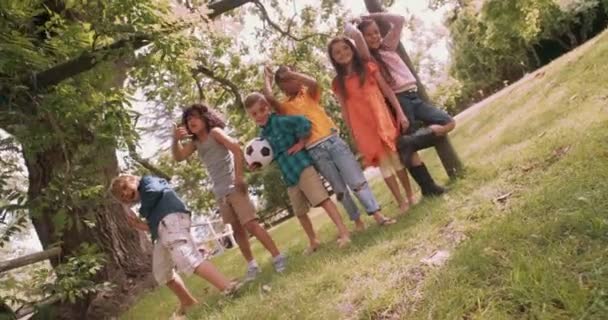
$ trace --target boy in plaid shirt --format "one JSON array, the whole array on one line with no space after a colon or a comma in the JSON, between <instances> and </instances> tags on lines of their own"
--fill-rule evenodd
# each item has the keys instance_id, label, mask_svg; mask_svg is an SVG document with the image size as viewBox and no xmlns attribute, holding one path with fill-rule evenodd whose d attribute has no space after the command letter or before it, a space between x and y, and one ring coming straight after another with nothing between
<instances>
[{"instance_id":1,"label":"boy in plaid shirt","mask_svg":"<svg viewBox=\"0 0 608 320\"><path fill-rule=\"evenodd\" d=\"M246 97L244 104L248 115L262 128L261 136L269 141L285 182L288 187L288 194L295 214L309 239L310 245L306 252L310 253L318 249L319 243L310 219L307 214L311 206L323 208L337 227L339 233L338 246L343 247L350 242L349 233L340 216L336 206L331 200L318 175L313 166L313 160L305 149L306 138L310 135L311 127L310 121L301 116L283 116L272 113L268 102L262 94L255 92Z\"/></svg>"}]
</instances>

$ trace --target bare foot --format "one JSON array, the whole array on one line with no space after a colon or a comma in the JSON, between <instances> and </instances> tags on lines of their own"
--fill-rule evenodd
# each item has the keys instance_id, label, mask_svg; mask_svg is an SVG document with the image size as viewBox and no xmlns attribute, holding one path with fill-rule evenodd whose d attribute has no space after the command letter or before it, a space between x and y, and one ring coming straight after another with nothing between
<instances>
[{"instance_id":1,"label":"bare foot","mask_svg":"<svg viewBox=\"0 0 608 320\"><path fill-rule=\"evenodd\" d=\"M176 312L176 315L181 316L185 316L188 310L190 309L198 303L198 301L195 301L187 303L182 303L179 308Z\"/></svg>"},{"instance_id":2,"label":"bare foot","mask_svg":"<svg viewBox=\"0 0 608 320\"><path fill-rule=\"evenodd\" d=\"M347 236L342 236L344 237L340 237L337 241L338 245L338 248L343 248L349 245L351 241L349 237Z\"/></svg>"},{"instance_id":3,"label":"bare foot","mask_svg":"<svg viewBox=\"0 0 608 320\"><path fill-rule=\"evenodd\" d=\"M357 232L363 231L367 228L366 227L364 223L361 219L355 221L355 227L354 231Z\"/></svg>"},{"instance_id":4,"label":"bare foot","mask_svg":"<svg viewBox=\"0 0 608 320\"><path fill-rule=\"evenodd\" d=\"M399 210L401 214L405 214L409 209L409 204L408 202L404 202L399 205Z\"/></svg>"},{"instance_id":5,"label":"bare foot","mask_svg":"<svg viewBox=\"0 0 608 320\"><path fill-rule=\"evenodd\" d=\"M307 249L305 249L304 253L305 255L309 255L313 253L319 249L320 244L319 240L315 239L316 240L312 241Z\"/></svg>"},{"instance_id":6,"label":"bare foot","mask_svg":"<svg viewBox=\"0 0 608 320\"><path fill-rule=\"evenodd\" d=\"M420 200L415 197L410 197L412 198L408 198L409 205L412 206L416 205L418 202Z\"/></svg>"}]
</instances>

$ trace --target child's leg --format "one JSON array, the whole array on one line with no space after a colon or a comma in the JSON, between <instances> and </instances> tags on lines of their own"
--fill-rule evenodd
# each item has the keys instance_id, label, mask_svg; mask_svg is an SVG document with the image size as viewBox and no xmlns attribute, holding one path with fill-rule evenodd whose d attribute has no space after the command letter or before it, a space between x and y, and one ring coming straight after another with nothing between
<instances>
[{"instance_id":1,"label":"child's leg","mask_svg":"<svg viewBox=\"0 0 608 320\"><path fill-rule=\"evenodd\" d=\"M219 203L219 208L222 219L225 224L230 224L232 227L234 239L236 242L241 253L245 260L249 263L254 260L252 253L248 234L244 227L241 224L231 202L232 193L223 198Z\"/></svg>"},{"instance_id":2,"label":"child's leg","mask_svg":"<svg viewBox=\"0 0 608 320\"><path fill-rule=\"evenodd\" d=\"M370 187L363 173L361 166L348 146L341 138L336 137L330 150L331 160L335 163L339 173L348 186L355 194L359 201L363 206L368 214L374 218L377 223L382 224L389 224L395 222L387 218L380 212L380 206L372 192Z\"/></svg>"},{"instance_id":3,"label":"child's leg","mask_svg":"<svg viewBox=\"0 0 608 320\"><path fill-rule=\"evenodd\" d=\"M320 205L326 212L330 218L336 226L338 230L340 239L344 241L349 241L349 232L343 222L336 206L334 202L329 198L325 199Z\"/></svg>"},{"instance_id":4,"label":"child's leg","mask_svg":"<svg viewBox=\"0 0 608 320\"><path fill-rule=\"evenodd\" d=\"M238 217L238 220L242 223L244 228L256 238L271 254L274 257L278 256L280 253L275 243L265 229L259 225L255 211L255 207L247 194L236 191L228 196L228 200L231 206ZM247 237L247 241L249 245L249 240Z\"/></svg>"},{"instance_id":5,"label":"child's leg","mask_svg":"<svg viewBox=\"0 0 608 320\"><path fill-rule=\"evenodd\" d=\"M297 215L297 217L309 240L309 245L312 250L315 250L320 244L319 240L318 240L311 221L309 216L307 215L309 214L299 214L301 215Z\"/></svg>"},{"instance_id":6,"label":"child's leg","mask_svg":"<svg viewBox=\"0 0 608 320\"><path fill-rule=\"evenodd\" d=\"M431 128L436 135L441 136L445 135L454 129L456 124L453 118L443 110L420 98L417 93L409 94L410 99L405 102L409 104L413 107L411 109L416 119L422 121Z\"/></svg>"},{"instance_id":7,"label":"child's leg","mask_svg":"<svg viewBox=\"0 0 608 320\"><path fill-rule=\"evenodd\" d=\"M330 184L335 194L337 199L342 205L348 214L351 221L355 222L357 228L365 228L360 217L360 213L348 189L346 180L344 179L345 173L341 170L339 161L334 157L334 150L340 147L341 138L333 136L325 141L308 150L315 163L315 167L327 180ZM347 145L346 149L350 152Z\"/></svg>"},{"instance_id":8,"label":"child's leg","mask_svg":"<svg viewBox=\"0 0 608 320\"><path fill-rule=\"evenodd\" d=\"M323 185L317 172L312 165L302 171L297 187L305 196L309 203L315 207L319 206L323 207L338 229L340 237L342 243L346 244L349 240L349 233L341 218L336 205L332 202Z\"/></svg>"},{"instance_id":9,"label":"child's leg","mask_svg":"<svg viewBox=\"0 0 608 320\"><path fill-rule=\"evenodd\" d=\"M220 272L211 262L207 261L203 261L194 269L194 273L211 283L215 287L220 291L224 291L230 288L230 283L229 279Z\"/></svg>"},{"instance_id":10,"label":"child's leg","mask_svg":"<svg viewBox=\"0 0 608 320\"><path fill-rule=\"evenodd\" d=\"M292 205L293 210L295 215L300 223L309 241L309 249L307 249L307 252L312 252L316 250L320 244L319 240L318 240L311 221L307 214L310 208L307 200L305 196L300 189L296 186L288 187L288 196Z\"/></svg>"},{"instance_id":11,"label":"child's leg","mask_svg":"<svg viewBox=\"0 0 608 320\"><path fill-rule=\"evenodd\" d=\"M394 170L402 185L404 187L409 204L415 204L415 198L414 193L411 186L407 171L405 169L399 158L399 155L395 152L389 156Z\"/></svg>"},{"instance_id":12,"label":"child's leg","mask_svg":"<svg viewBox=\"0 0 608 320\"><path fill-rule=\"evenodd\" d=\"M244 227L237 221L231 223L235 240L243 257L248 263L254 260L251 248L249 237Z\"/></svg>"},{"instance_id":13,"label":"child's leg","mask_svg":"<svg viewBox=\"0 0 608 320\"><path fill-rule=\"evenodd\" d=\"M245 224L245 228L268 250L270 254L274 257L278 256L280 253L275 243L268 232L264 228L260 226L257 219L249 221Z\"/></svg>"},{"instance_id":14,"label":"child's leg","mask_svg":"<svg viewBox=\"0 0 608 320\"><path fill-rule=\"evenodd\" d=\"M230 288L230 281L222 274L209 262L204 260L197 248L190 232L191 221L189 214L175 213L167 216L161 220L158 230L160 244L169 252L172 261L179 271L186 273L195 273L209 282L220 291Z\"/></svg>"},{"instance_id":15,"label":"child's leg","mask_svg":"<svg viewBox=\"0 0 608 320\"><path fill-rule=\"evenodd\" d=\"M184 313L187 308L198 303L198 301L193 297L189 291L185 286L181 277L177 274L175 274L174 278L166 283L167 287L177 296L180 303L180 309L179 313Z\"/></svg>"},{"instance_id":16,"label":"child's leg","mask_svg":"<svg viewBox=\"0 0 608 320\"><path fill-rule=\"evenodd\" d=\"M380 170L386 184L389 189L393 195L401 211L406 211L409 206L407 201L403 198L396 176L392 163L387 155L385 158L380 161Z\"/></svg>"},{"instance_id":17,"label":"child's leg","mask_svg":"<svg viewBox=\"0 0 608 320\"><path fill-rule=\"evenodd\" d=\"M155 280L160 284L166 284L169 289L175 294L180 302L180 313L184 313L186 308L199 302L191 295L191 294L184 285L180 277L174 270L173 265L174 265L170 251L157 241L154 245L152 260L152 270Z\"/></svg>"}]
</instances>

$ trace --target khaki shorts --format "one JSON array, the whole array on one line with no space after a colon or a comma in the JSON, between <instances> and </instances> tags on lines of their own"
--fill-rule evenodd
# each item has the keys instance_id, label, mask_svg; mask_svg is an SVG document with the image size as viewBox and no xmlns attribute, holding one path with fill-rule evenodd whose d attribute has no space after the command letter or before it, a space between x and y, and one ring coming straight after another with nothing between
<instances>
[{"instance_id":1,"label":"khaki shorts","mask_svg":"<svg viewBox=\"0 0 608 320\"><path fill-rule=\"evenodd\" d=\"M154 243L152 269L155 280L160 284L165 284L174 278L175 274L175 267L181 273L191 274L204 260L195 243L190 232L191 220L189 215L184 213L173 213L164 217L158 227L158 240Z\"/></svg>"},{"instance_id":2,"label":"khaki shorts","mask_svg":"<svg viewBox=\"0 0 608 320\"><path fill-rule=\"evenodd\" d=\"M311 206L315 207L319 206L322 202L329 198L327 191L323 185L318 173L312 165L302 171L298 184L288 188L288 195L292 205L295 215L298 216L306 214L309 210Z\"/></svg>"},{"instance_id":3,"label":"khaki shorts","mask_svg":"<svg viewBox=\"0 0 608 320\"><path fill-rule=\"evenodd\" d=\"M398 153L393 151L387 150L387 152L384 157L384 158L380 160L379 167L381 173L384 179L394 175L399 171L403 170L404 167L400 160Z\"/></svg>"},{"instance_id":4,"label":"khaki shorts","mask_svg":"<svg viewBox=\"0 0 608 320\"><path fill-rule=\"evenodd\" d=\"M235 191L222 198L224 199L219 200L219 207L220 213L225 224L229 224L233 225L236 223L243 225L250 221L257 219L255 207L248 194L237 191Z\"/></svg>"}]
</instances>

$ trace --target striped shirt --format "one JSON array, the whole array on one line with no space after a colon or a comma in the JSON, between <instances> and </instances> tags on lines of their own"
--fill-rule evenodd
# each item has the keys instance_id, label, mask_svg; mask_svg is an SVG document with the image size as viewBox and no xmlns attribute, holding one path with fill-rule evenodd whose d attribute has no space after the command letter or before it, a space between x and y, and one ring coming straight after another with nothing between
<instances>
[{"instance_id":1,"label":"striped shirt","mask_svg":"<svg viewBox=\"0 0 608 320\"><path fill-rule=\"evenodd\" d=\"M261 136L269 142L273 150L274 156L285 181L288 186L295 186L299 181L301 172L306 168L312 165L312 159L306 150L304 149L292 155L287 154L287 150L295 144L301 139L307 138L311 132L311 122L303 116L282 116L273 113L270 116L266 125L262 127Z\"/></svg>"}]
</instances>

